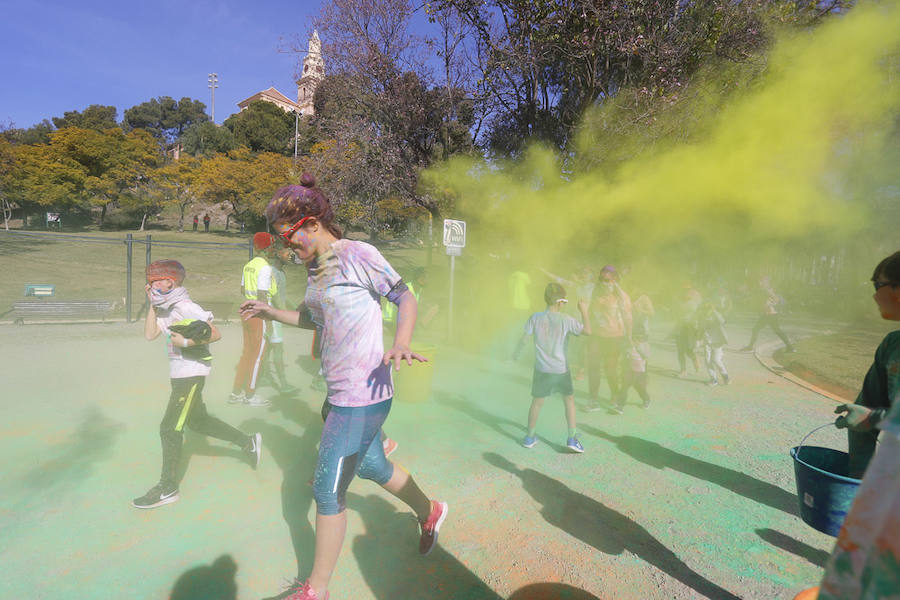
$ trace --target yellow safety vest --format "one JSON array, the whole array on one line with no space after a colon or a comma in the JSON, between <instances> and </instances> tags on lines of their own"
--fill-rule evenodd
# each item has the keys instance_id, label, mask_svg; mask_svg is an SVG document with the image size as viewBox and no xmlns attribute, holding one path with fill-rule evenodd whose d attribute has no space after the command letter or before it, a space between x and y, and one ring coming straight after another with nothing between
<instances>
[{"instance_id":1,"label":"yellow safety vest","mask_svg":"<svg viewBox=\"0 0 900 600\"><path fill-rule=\"evenodd\" d=\"M396 322L397 305L385 298L382 304L382 314L384 322ZM416 291L412 283L406 283L409 290L414 296L418 302L420 294L421 293Z\"/></svg>"},{"instance_id":2,"label":"yellow safety vest","mask_svg":"<svg viewBox=\"0 0 900 600\"><path fill-rule=\"evenodd\" d=\"M258 299L258 277L263 267L270 266L263 256L257 256L244 265L243 270L243 283L245 298L253 300ZM277 292L277 286L274 276L269 291L270 296L274 296Z\"/></svg>"}]
</instances>

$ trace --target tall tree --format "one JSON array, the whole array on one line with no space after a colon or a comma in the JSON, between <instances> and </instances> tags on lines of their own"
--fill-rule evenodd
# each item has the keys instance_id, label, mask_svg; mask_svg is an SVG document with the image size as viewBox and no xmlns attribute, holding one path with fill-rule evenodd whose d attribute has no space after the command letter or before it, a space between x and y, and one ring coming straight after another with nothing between
<instances>
[{"instance_id":1,"label":"tall tree","mask_svg":"<svg viewBox=\"0 0 900 600\"><path fill-rule=\"evenodd\" d=\"M13 144L44 144L49 142L50 134L55 130L53 125L49 120L45 119L27 129L11 127L7 128L0 132L0 136Z\"/></svg>"},{"instance_id":2,"label":"tall tree","mask_svg":"<svg viewBox=\"0 0 900 600\"><path fill-rule=\"evenodd\" d=\"M291 160L283 155L266 152L255 154L246 148L239 148L226 154L217 154L213 158L202 161L194 180L196 193L209 201L223 203L231 208L233 218L240 222L256 223L260 221L263 210L276 189L293 181L294 177Z\"/></svg>"},{"instance_id":3,"label":"tall tree","mask_svg":"<svg viewBox=\"0 0 900 600\"><path fill-rule=\"evenodd\" d=\"M217 125L208 121L193 124L186 129L181 137L185 152L194 155L210 157L217 153L230 151L236 148L237 144L231 131L226 127Z\"/></svg>"},{"instance_id":4,"label":"tall tree","mask_svg":"<svg viewBox=\"0 0 900 600\"><path fill-rule=\"evenodd\" d=\"M515 0L438 0L436 10L452 8L471 26L478 59L477 83L481 95L493 103L486 144L500 155L516 155L532 138L549 142L561 150L568 146L574 128L587 108L627 87L638 88L653 96L673 92L693 73L706 57L714 55L742 59L766 42L763 14L770 8L790 4L779 0L685 2L678 0L638 0L626 3L585 0L542 0L534 3Z\"/></svg>"},{"instance_id":5,"label":"tall tree","mask_svg":"<svg viewBox=\"0 0 900 600\"><path fill-rule=\"evenodd\" d=\"M53 122L57 129L62 129L68 127L76 127L101 131L112 128L118 127L117 118L117 110L115 106L107 106L94 104L86 108L83 112L75 111L65 111L63 117L53 117Z\"/></svg>"},{"instance_id":6,"label":"tall tree","mask_svg":"<svg viewBox=\"0 0 900 600\"><path fill-rule=\"evenodd\" d=\"M390 196L424 208L440 219L440 206L428 195L419 193L418 174L434 161L473 148L468 134L474 115L465 92L453 85L435 85L423 59L432 49L425 39L412 33L413 8L409 0L332 0L324 4L315 24L323 36L323 53L328 59L329 75L316 91L316 121L324 139L334 140L337 147L356 147L354 155L368 166L380 164L382 169L378 177L360 182L362 186L351 186L358 202L364 189L369 196L364 205L373 206ZM448 37L444 49L455 62L454 42ZM376 160L367 150L378 147L382 153ZM369 219L374 231L376 219ZM348 135L359 136L349 141Z\"/></svg>"},{"instance_id":7,"label":"tall tree","mask_svg":"<svg viewBox=\"0 0 900 600\"><path fill-rule=\"evenodd\" d=\"M205 103L185 97L178 101L168 96L161 96L125 110L123 124L126 129L144 129L150 132L164 144L171 143L181 138L184 130L193 124L208 121L209 117L205 112Z\"/></svg>"},{"instance_id":8,"label":"tall tree","mask_svg":"<svg viewBox=\"0 0 900 600\"><path fill-rule=\"evenodd\" d=\"M288 113L272 103L261 100L251 102L247 109L232 115L225 120L223 124L233 135L236 144L246 146L256 152L271 152L286 155L292 155L294 145L293 138L295 127L295 117L293 113Z\"/></svg>"},{"instance_id":9,"label":"tall tree","mask_svg":"<svg viewBox=\"0 0 900 600\"><path fill-rule=\"evenodd\" d=\"M136 187L158 163L160 158L156 141L145 131L136 131L126 134L117 128L100 131L70 127L51 133L49 144L20 145L15 147L15 161L11 176L13 197L30 205L67 209L89 210L92 206L101 208L100 221L101 226L109 204L118 200L125 191Z\"/></svg>"}]
</instances>

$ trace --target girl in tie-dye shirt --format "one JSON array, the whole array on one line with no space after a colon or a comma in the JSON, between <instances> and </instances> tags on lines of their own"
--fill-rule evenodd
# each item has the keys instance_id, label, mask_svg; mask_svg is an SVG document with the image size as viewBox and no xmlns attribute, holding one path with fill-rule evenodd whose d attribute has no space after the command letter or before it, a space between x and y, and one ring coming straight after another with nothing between
<instances>
[{"instance_id":1,"label":"girl in tie-dye shirt","mask_svg":"<svg viewBox=\"0 0 900 600\"><path fill-rule=\"evenodd\" d=\"M427 555L436 543L438 531L448 512L447 503L430 500L420 489L410 474L387 460L378 434L389 412L393 395L391 364L398 369L401 362L426 361L409 349L417 311L416 299L393 268L373 245L343 239L330 204L309 174L302 175L301 184L279 188L266 210L266 216L273 229L308 267L307 296L297 311L278 310L258 301L246 301L241 308L242 318L257 316L311 329L319 327L322 337L322 367L328 390L323 414L325 418L313 486L317 505L315 559L308 580L297 579L288 598L296 600L327 599L327 587L342 547L346 527L345 494L355 475L374 481L410 506L418 515L421 533L419 551ZM398 306L397 328L392 348L384 353L380 302L382 297Z\"/></svg>"}]
</instances>

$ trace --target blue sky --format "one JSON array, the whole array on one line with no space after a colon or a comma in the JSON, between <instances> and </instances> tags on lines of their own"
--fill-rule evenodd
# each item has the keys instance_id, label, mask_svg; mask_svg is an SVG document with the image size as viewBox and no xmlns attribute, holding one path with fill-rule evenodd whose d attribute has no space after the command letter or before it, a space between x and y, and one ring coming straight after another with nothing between
<instances>
[{"instance_id":1,"label":"blue sky","mask_svg":"<svg viewBox=\"0 0 900 600\"><path fill-rule=\"evenodd\" d=\"M293 76L299 55L279 53L280 39L300 35L304 42L311 31L311 18L318 12L321 0L247 2L243 1L174 0L134 3L87 0L77 2L0 0L0 124L25 128L70 110L82 110L91 104L115 105L120 121L125 109L157 96L170 96L176 99L187 96L211 106L206 74L218 73L215 116L218 123L237 110L237 102L272 85L292 99L297 95Z\"/></svg>"}]
</instances>

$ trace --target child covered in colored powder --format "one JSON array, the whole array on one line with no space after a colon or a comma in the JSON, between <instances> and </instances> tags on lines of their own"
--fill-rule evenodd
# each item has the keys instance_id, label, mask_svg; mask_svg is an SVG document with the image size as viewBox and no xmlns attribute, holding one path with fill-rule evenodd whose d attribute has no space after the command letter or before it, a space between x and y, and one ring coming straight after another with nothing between
<instances>
[{"instance_id":1,"label":"child covered in colored powder","mask_svg":"<svg viewBox=\"0 0 900 600\"><path fill-rule=\"evenodd\" d=\"M449 509L448 503L429 499L406 470L387 460L379 434L391 408L394 391L390 367L427 359L409 350L417 314L417 301L400 276L375 247L362 242L344 239L331 204L309 173L302 174L301 185L288 185L276 191L265 212L269 224L307 267L308 277L304 301L296 311L276 309L260 300L248 300L241 305L242 319L259 317L321 332L321 364L327 388L327 400L322 412L325 417L313 485L316 508L315 556L308 579L297 578L282 597L291 600L328 600L327 589L340 555L347 527L346 496L350 484L356 476L373 481L415 510L420 528L419 553L431 553ZM385 353L380 299L384 296L398 307L394 345Z\"/></svg>"},{"instance_id":2,"label":"child covered in colored powder","mask_svg":"<svg viewBox=\"0 0 900 600\"><path fill-rule=\"evenodd\" d=\"M728 342L724 327L725 319L714 306L712 302L707 301L702 304L698 316L698 321L702 345L704 352L705 362L709 376L708 385L714 386L720 383L727 385L731 382L723 359L725 346Z\"/></svg>"},{"instance_id":3,"label":"child covered in colored powder","mask_svg":"<svg viewBox=\"0 0 900 600\"><path fill-rule=\"evenodd\" d=\"M569 335L591 335L587 300L583 299L577 304L582 317L582 322L560 312L567 302L565 289L557 283L549 283L544 294L547 309L530 317L513 355L514 360L518 359L528 336L534 336L535 354L535 363L532 387L532 401L528 417L528 432L522 443L525 448L532 448L536 443L536 423L545 397L556 392L562 393L564 399L568 432L566 446L573 452L582 453L584 448L577 438L573 387L566 354Z\"/></svg>"},{"instance_id":4,"label":"child covered in colored powder","mask_svg":"<svg viewBox=\"0 0 900 600\"><path fill-rule=\"evenodd\" d=\"M900 404L897 400L900 395L900 331L893 331L886 336L876 351L874 362L866 376L861 393L855 404L839 405L834 412L843 413L835 422L839 428L847 427L852 438L854 432L880 434L880 447L866 469L859 490L841 529L834 549L826 565L825 573L818 592L818 600L900 599ZM900 322L900 251L883 260L876 268L872 277L875 289L874 299L884 319ZM797 598L816 599L816 587L801 593Z\"/></svg>"},{"instance_id":5,"label":"child covered in colored powder","mask_svg":"<svg viewBox=\"0 0 900 600\"><path fill-rule=\"evenodd\" d=\"M649 340L650 320L655 313L652 302L646 294L638 294L638 298L634 301L633 310L632 342L626 353L628 364L623 377L623 382L619 400L611 409L615 413L621 414L625 405L629 388L633 387L641 398L643 408L648 408L650 404L650 397L647 388L647 373L649 357Z\"/></svg>"},{"instance_id":6,"label":"child covered in colored powder","mask_svg":"<svg viewBox=\"0 0 900 600\"><path fill-rule=\"evenodd\" d=\"M179 499L177 475L183 442L183 430L185 426L196 432L230 442L242 448L255 468L259 462L261 451L261 434L247 435L208 413L202 399L202 392L206 377L211 372L211 359L207 345L220 339L221 335L213 323L213 315L192 301L182 283L185 277L185 269L177 260L160 260L148 265L146 271L146 291L150 306L144 323L144 335L147 340L155 340L162 333L166 333L171 387L170 399L160 426L160 436L162 444L162 469L160 481L144 495L133 500L132 504L137 508L148 509L175 502ZM192 328L196 333L190 334Z\"/></svg>"}]
</instances>

